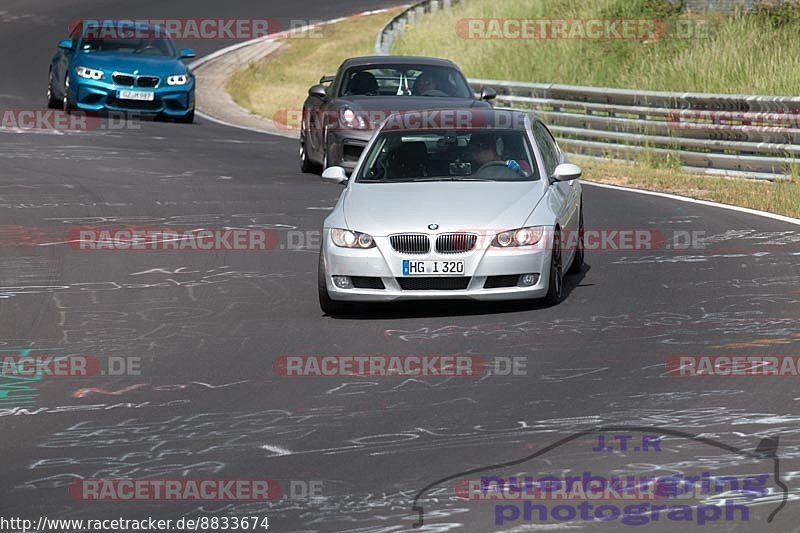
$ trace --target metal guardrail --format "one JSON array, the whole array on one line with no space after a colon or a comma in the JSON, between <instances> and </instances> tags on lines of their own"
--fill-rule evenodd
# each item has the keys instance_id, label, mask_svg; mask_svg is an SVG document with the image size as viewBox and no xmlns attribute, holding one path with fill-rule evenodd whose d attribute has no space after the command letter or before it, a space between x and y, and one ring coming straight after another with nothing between
<instances>
[{"instance_id":1,"label":"metal guardrail","mask_svg":"<svg viewBox=\"0 0 800 533\"><path fill-rule=\"evenodd\" d=\"M430 13L442 9L448 9L453 5L459 4L460 0L424 0L415 3L392 19L381 29L376 37L374 50L376 55L389 55L391 47L396 36L402 32L407 24L412 24L426 13Z\"/></svg>"},{"instance_id":2,"label":"metal guardrail","mask_svg":"<svg viewBox=\"0 0 800 533\"><path fill-rule=\"evenodd\" d=\"M483 86L491 86L498 92L497 105L534 111L550 128L564 150L569 153L594 157L635 160L652 156L678 160L684 169L709 174L768 179L784 179L800 170L800 97L664 92L481 79L469 79L472 89L478 94ZM426 13L448 8L460 0L424 0L413 5L389 21L376 36L375 54L388 55L396 36Z\"/></svg>"}]
</instances>

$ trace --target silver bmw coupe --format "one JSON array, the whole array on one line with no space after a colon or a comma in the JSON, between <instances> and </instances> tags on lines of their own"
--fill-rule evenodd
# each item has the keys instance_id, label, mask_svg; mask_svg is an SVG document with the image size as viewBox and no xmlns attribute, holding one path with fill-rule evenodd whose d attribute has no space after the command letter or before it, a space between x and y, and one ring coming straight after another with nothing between
<instances>
[{"instance_id":1,"label":"silver bmw coupe","mask_svg":"<svg viewBox=\"0 0 800 533\"><path fill-rule=\"evenodd\" d=\"M347 186L324 223L318 275L319 302L324 313L334 315L350 312L358 302L433 299L507 300L543 299L552 306L562 301L564 272L579 272L583 265L583 225L580 168L567 162L547 127L535 117L520 111L490 109L405 111L388 117L373 135L349 179L344 167L329 167L322 175L323 180Z\"/></svg>"}]
</instances>

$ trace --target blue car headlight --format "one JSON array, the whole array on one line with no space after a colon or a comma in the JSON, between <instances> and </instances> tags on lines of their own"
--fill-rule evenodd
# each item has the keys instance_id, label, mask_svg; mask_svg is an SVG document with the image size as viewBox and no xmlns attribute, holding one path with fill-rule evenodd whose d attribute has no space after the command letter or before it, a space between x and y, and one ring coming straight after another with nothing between
<instances>
[{"instance_id":1,"label":"blue car headlight","mask_svg":"<svg viewBox=\"0 0 800 533\"><path fill-rule=\"evenodd\" d=\"M167 84L171 86L179 86L187 84L189 81L189 74L181 74L179 75L172 75L167 78Z\"/></svg>"},{"instance_id":2,"label":"blue car headlight","mask_svg":"<svg viewBox=\"0 0 800 533\"><path fill-rule=\"evenodd\" d=\"M99 70L81 66L78 66L76 70L77 75L81 77L86 79L99 80L103 78L103 72Z\"/></svg>"}]
</instances>

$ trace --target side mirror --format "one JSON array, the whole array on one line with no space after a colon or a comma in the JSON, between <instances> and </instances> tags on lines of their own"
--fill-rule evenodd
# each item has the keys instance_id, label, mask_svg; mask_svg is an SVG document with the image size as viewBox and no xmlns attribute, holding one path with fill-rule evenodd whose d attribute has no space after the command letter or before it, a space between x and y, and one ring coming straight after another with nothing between
<instances>
[{"instance_id":1,"label":"side mirror","mask_svg":"<svg viewBox=\"0 0 800 533\"><path fill-rule=\"evenodd\" d=\"M196 56L195 52L190 48L182 48L179 53L179 54L180 59L186 59L195 58Z\"/></svg>"},{"instance_id":2,"label":"side mirror","mask_svg":"<svg viewBox=\"0 0 800 533\"><path fill-rule=\"evenodd\" d=\"M318 98L323 99L327 98L327 90L323 85L319 84L313 86L308 90L308 94L313 97L317 97Z\"/></svg>"},{"instance_id":3,"label":"side mirror","mask_svg":"<svg viewBox=\"0 0 800 533\"><path fill-rule=\"evenodd\" d=\"M348 180L346 172L344 168L339 166L333 166L324 170L321 177L323 181L339 184L346 184Z\"/></svg>"},{"instance_id":4,"label":"side mirror","mask_svg":"<svg viewBox=\"0 0 800 533\"><path fill-rule=\"evenodd\" d=\"M59 41L58 46L59 49L68 50L73 50L73 43L71 39L63 39Z\"/></svg>"},{"instance_id":5,"label":"side mirror","mask_svg":"<svg viewBox=\"0 0 800 533\"><path fill-rule=\"evenodd\" d=\"M562 163L556 167L551 177L552 181L569 181L577 179L583 174L581 168L576 165L568 163Z\"/></svg>"},{"instance_id":6,"label":"side mirror","mask_svg":"<svg viewBox=\"0 0 800 533\"><path fill-rule=\"evenodd\" d=\"M487 101L494 100L497 95L496 91L491 87L483 87L481 92L480 99Z\"/></svg>"}]
</instances>

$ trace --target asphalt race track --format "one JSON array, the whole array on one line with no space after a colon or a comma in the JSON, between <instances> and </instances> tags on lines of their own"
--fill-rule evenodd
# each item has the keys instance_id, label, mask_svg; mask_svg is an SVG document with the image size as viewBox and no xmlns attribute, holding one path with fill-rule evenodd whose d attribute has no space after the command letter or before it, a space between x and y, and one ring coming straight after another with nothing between
<instances>
[{"instance_id":1,"label":"asphalt race track","mask_svg":"<svg viewBox=\"0 0 800 533\"><path fill-rule=\"evenodd\" d=\"M41 379L0 389L0 517L101 518L269 516L270 531L383 532L409 530L419 515L410 508L417 491L452 474L518 459L574 433L604 426L658 427L714 439L743 450L754 450L762 437L779 437L780 478L788 485L788 503L768 526L766 518L786 496L776 485L750 509L749 521L710 521L702 528L717 531L798 531L797 480L800 475L800 390L795 377L674 377L664 367L671 356L734 355L800 355L800 239L797 226L745 213L587 185L583 188L586 228L698 233L709 238L706 248L588 251L584 273L567 277L568 298L558 307L464 303L384 306L345 319L322 316L316 294L317 243L289 247L290 232L316 232L341 189L298 171L296 141L226 127L199 118L193 126L139 119L127 130L105 128L60 134L0 132L0 348L140 359L141 375ZM0 8L0 109L43 109L48 62L71 20L83 17L181 18L192 17L327 19L393 3L351 0L328 2L185 1L5 0ZM489 358L525 358L525 374L446 378L281 377L273 372L273 361L281 355L473 355ZM282 244L271 251L82 251L63 243L70 227L100 224L272 228ZM288 488L322 482L319 498L283 497L274 502L80 501L68 489L76 479L271 479ZM579 473L615 462L647 472L726 467L742 474L773 473L771 460L749 463L734 453L678 436L665 440L665 452L609 458L591 450L594 436L534 463ZM451 480L423 496L426 531L527 531L532 524L521 519L497 525L491 503L457 501ZM557 528L618 530L619 522L574 522ZM202 56L231 43L224 41L185 42ZM675 530L674 522L652 521L647 530ZM34 234L33 245L20 237Z\"/></svg>"}]
</instances>

